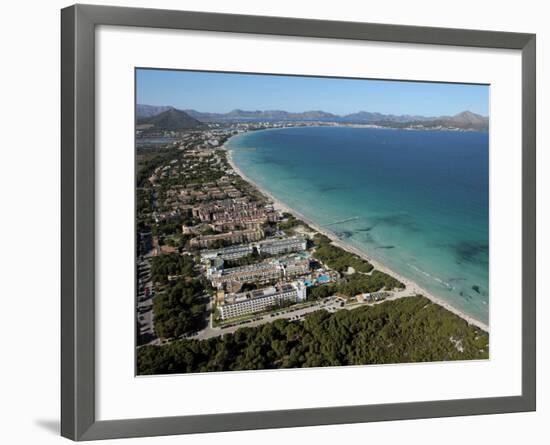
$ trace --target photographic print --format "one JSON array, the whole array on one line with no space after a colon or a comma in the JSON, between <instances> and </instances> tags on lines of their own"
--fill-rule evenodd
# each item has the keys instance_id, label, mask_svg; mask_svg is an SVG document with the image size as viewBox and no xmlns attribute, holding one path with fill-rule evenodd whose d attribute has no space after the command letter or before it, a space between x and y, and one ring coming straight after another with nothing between
<instances>
[{"instance_id":1,"label":"photographic print","mask_svg":"<svg viewBox=\"0 0 550 445\"><path fill-rule=\"evenodd\" d=\"M135 74L136 375L151 375L472 360L489 359L489 85L137 68Z\"/></svg>"}]
</instances>

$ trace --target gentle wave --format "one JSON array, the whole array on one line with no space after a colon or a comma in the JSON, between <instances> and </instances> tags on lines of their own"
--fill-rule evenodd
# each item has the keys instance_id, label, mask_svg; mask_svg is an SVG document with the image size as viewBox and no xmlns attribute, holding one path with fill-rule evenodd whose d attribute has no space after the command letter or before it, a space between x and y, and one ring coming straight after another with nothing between
<instances>
[{"instance_id":1,"label":"gentle wave","mask_svg":"<svg viewBox=\"0 0 550 445\"><path fill-rule=\"evenodd\" d=\"M434 276L427 272L422 270L419 268L409 263L406 263L407 265L416 271L446 287L450 290L452 290L455 288L451 284L439 278Z\"/></svg>"}]
</instances>

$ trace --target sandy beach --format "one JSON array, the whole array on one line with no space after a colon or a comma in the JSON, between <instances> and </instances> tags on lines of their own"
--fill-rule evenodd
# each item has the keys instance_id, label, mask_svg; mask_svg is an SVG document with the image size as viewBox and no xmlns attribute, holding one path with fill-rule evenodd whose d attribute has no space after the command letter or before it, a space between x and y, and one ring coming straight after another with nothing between
<instances>
[{"instance_id":1,"label":"sandy beach","mask_svg":"<svg viewBox=\"0 0 550 445\"><path fill-rule=\"evenodd\" d=\"M249 178L242 172L234 162L232 156L232 150L224 146L220 147L226 150L228 161L234 171L245 180L256 187L259 191L270 199L273 203L274 208L279 211L290 213L307 224L314 230L326 236L332 240L333 244L362 258L369 262L378 270L388 274L396 278L400 281L405 284L406 288L402 291L398 292L396 296L398 298L412 296L419 294L423 295L434 303L441 306L460 317L469 323L489 333L489 326L457 309L441 298L434 295L427 291L411 280L403 276L376 260L372 258L363 251L340 240L333 232L322 227L295 210L289 207Z\"/></svg>"}]
</instances>

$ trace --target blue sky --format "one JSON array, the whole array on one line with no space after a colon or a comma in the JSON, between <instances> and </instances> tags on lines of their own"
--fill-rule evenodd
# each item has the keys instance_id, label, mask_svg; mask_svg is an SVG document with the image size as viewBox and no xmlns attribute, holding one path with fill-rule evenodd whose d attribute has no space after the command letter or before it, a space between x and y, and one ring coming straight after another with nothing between
<instances>
[{"instance_id":1,"label":"blue sky","mask_svg":"<svg viewBox=\"0 0 550 445\"><path fill-rule=\"evenodd\" d=\"M467 110L483 115L488 115L489 99L489 87L482 85L387 81L377 80L327 78L200 72L169 70L137 69L137 104L170 105L180 109L193 109L203 112L227 112L234 109L253 110L283 110L293 112L320 110L337 114L347 114L359 111L381 112L387 114L411 114L428 116L451 115Z\"/></svg>"}]
</instances>

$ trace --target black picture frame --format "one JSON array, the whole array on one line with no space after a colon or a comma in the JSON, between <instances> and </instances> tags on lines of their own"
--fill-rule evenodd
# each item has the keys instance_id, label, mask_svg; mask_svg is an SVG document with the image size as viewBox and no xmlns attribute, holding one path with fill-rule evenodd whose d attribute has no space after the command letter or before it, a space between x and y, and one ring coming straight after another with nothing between
<instances>
[{"instance_id":1,"label":"black picture frame","mask_svg":"<svg viewBox=\"0 0 550 445\"><path fill-rule=\"evenodd\" d=\"M74 5L61 11L61 309L61 435L74 440L86 440L305 426L422 418L533 411L536 407L536 237L535 233L536 215L536 97L535 58L536 38L533 34L438 28L195 12L83 5ZM522 394L517 396L301 409L100 421L95 416L95 186L95 86L95 28L99 25L106 25L210 31L423 44L512 49L521 51L522 67L522 365Z\"/></svg>"}]
</instances>

